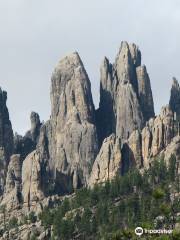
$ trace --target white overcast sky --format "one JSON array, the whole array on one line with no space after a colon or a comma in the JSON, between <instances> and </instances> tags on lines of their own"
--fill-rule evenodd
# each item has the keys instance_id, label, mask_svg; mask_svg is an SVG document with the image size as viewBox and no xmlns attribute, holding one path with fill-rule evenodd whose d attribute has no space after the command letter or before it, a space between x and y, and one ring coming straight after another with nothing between
<instances>
[{"instance_id":1,"label":"white overcast sky","mask_svg":"<svg viewBox=\"0 0 180 240\"><path fill-rule=\"evenodd\" d=\"M160 107L168 103L172 76L176 76L180 80L180 0L0 0L0 86L8 92L8 104L10 115L14 130L22 134L29 128L29 116L31 111L38 111L42 120L47 120L50 115L50 84L51 74L56 63L65 55L75 50L79 52L89 76L92 84L92 91L95 104L98 107L99 95L99 66L104 56L106 56L113 62L121 41L124 40L135 43L140 47L142 54L142 61L147 67L150 76L154 98L156 113L160 112Z\"/></svg>"}]
</instances>

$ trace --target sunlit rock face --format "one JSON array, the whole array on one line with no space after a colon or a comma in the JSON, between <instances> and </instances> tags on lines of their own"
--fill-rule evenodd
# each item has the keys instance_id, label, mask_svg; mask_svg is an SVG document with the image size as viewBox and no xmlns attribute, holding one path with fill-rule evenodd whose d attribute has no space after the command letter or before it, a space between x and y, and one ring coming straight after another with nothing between
<instances>
[{"instance_id":1,"label":"sunlit rock face","mask_svg":"<svg viewBox=\"0 0 180 240\"><path fill-rule=\"evenodd\" d=\"M138 48L135 44L129 44L126 42L122 42L114 64L111 64L107 58L105 58L101 66L100 98L100 104L96 114L98 129L100 144L104 138L108 136L113 132L122 139L127 140L130 135L134 130L138 129L142 129L145 124L145 122L154 116L154 106L150 82L148 74L145 66L141 66L141 53Z\"/></svg>"},{"instance_id":2,"label":"sunlit rock face","mask_svg":"<svg viewBox=\"0 0 180 240\"><path fill-rule=\"evenodd\" d=\"M151 119L147 122L145 127L140 131L136 131L138 130L133 131L129 138L124 145L123 152L122 156L124 165L128 171L132 164L140 169L143 168L149 168L152 159L160 154L162 150L166 148L170 144L172 140L177 134L176 128L177 128L176 124L174 121L174 115L169 105L167 105L161 109L160 114L156 117Z\"/></svg>"},{"instance_id":3,"label":"sunlit rock face","mask_svg":"<svg viewBox=\"0 0 180 240\"><path fill-rule=\"evenodd\" d=\"M100 150L98 155L94 163L88 184L91 187L95 184L104 182L108 180L112 180L116 175L119 171L119 175L121 172L122 164L121 159L122 161L121 152L121 142L119 138L117 136L117 139L113 133L112 135L105 139Z\"/></svg>"},{"instance_id":4,"label":"sunlit rock face","mask_svg":"<svg viewBox=\"0 0 180 240\"><path fill-rule=\"evenodd\" d=\"M69 182L71 187L75 189L86 184L89 177L89 174L98 151L98 145L95 121L95 111L91 93L91 87L89 79L79 55L75 52L61 60L56 67L52 75L51 92L51 98L52 110L51 114L52 140L50 156L52 160L51 163L55 178L56 190L57 192L61 191L61 187L66 185L65 181ZM69 180L67 181L67 176Z\"/></svg>"}]
</instances>

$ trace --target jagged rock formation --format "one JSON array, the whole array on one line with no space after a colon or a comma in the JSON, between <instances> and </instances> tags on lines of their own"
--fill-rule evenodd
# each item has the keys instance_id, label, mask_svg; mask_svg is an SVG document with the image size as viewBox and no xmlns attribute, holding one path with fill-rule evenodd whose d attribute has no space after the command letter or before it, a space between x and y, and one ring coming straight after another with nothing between
<instances>
[{"instance_id":1,"label":"jagged rock formation","mask_svg":"<svg viewBox=\"0 0 180 240\"><path fill-rule=\"evenodd\" d=\"M127 142L124 144L122 157L124 162L124 168L126 165L126 171L133 164L139 168L143 167L148 168L151 162L151 159L158 155L171 141L176 134L176 125L174 121L174 115L172 111L168 105L162 108L160 115L155 118L150 119L146 124L141 133L137 130L133 132Z\"/></svg>"},{"instance_id":2,"label":"jagged rock formation","mask_svg":"<svg viewBox=\"0 0 180 240\"><path fill-rule=\"evenodd\" d=\"M177 177L179 173L180 175L180 136L177 136L172 139L172 140L167 146L161 153L161 154L165 156L164 157L165 160L168 165L170 164L171 157L173 154L176 158L176 171Z\"/></svg>"},{"instance_id":3,"label":"jagged rock formation","mask_svg":"<svg viewBox=\"0 0 180 240\"><path fill-rule=\"evenodd\" d=\"M173 112L177 114L176 115L177 120L180 120L180 87L178 82L176 78L173 78L172 86L171 91L170 99L169 104Z\"/></svg>"},{"instance_id":4,"label":"jagged rock formation","mask_svg":"<svg viewBox=\"0 0 180 240\"><path fill-rule=\"evenodd\" d=\"M33 151L32 153L28 155L26 159L24 160L22 168L22 191L23 201L24 205L30 208L30 205L36 203L44 198L44 193L43 193L41 185L42 183L41 161L40 156L36 151Z\"/></svg>"},{"instance_id":5,"label":"jagged rock formation","mask_svg":"<svg viewBox=\"0 0 180 240\"><path fill-rule=\"evenodd\" d=\"M111 148L114 149L116 145L115 143L112 144L112 136L108 138L103 142L102 147L95 161L92 169L91 176L89 181L89 185L92 186L96 183L103 182L108 179L109 166L113 165L113 171L110 170L112 177L116 175L118 172L122 174L126 173L130 168L135 167L139 169L149 168L152 160L162 152L167 146L166 157L166 162L170 155L168 152L172 152L177 156L179 156L178 150L178 146L179 141L171 144L172 139L178 134L177 129L177 124L174 120L174 115L169 105L163 107L159 116L150 119L146 124L142 131L138 130L133 131L128 139L121 144L118 148L115 153L113 151L109 151L108 147L111 142L112 145ZM120 154L118 152L119 150Z\"/></svg>"},{"instance_id":6,"label":"jagged rock formation","mask_svg":"<svg viewBox=\"0 0 180 240\"><path fill-rule=\"evenodd\" d=\"M26 207L30 208L46 196L57 193L61 194L69 192L87 183L92 166L98 151L98 143L95 122L95 111L91 93L91 88L89 79L78 53L73 53L60 61L54 71L52 77L51 95L52 109L51 119L44 124L41 124L38 113L31 113L31 129L22 137L16 134L14 138L14 153L18 154L22 167L22 180L19 182L22 189L21 200L21 204ZM6 187L8 191L4 193L4 199L6 199L10 189L7 178ZM12 200L13 204L18 205L16 200Z\"/></svg>"},{"instance_id":7,"label":"jagged rock formation","mask_svg":"<svg viewBox=\"0 0 180 240\"><path fill-rule=\"evenodd\" d=\"M36 143L38 142L38 138L40 133L41 124L39 114L35 112L31 112L30 118L31 122L31 126L30 135L32 139L32 141Z\"/></svg>"},{"instance_id":8,"label":"jagged rock formation","mask_svg":"<svg viewBox=\"0 0 180 240\"><path fill-rule=\"evenodd\" d=\"M136 68L136 72L138 84L138 94L141 108L145 122L149 120L150 118L154 117L154 104L152 94L151 86L149 76L145 65L141 66L139 66Z\"/></svg>"},{"instance_id":9,"label":"jagged rock formation","mask_svg":"<svg viewBox=\"0 0 180 240\"><path fill-rule=\"evenodd\" d=\"M98 155L94 163L91 174L89 180L89 186L93 186L94 184L104 182L108 180L112 180L116 175L119 171L120 174L122 165L121 160L122 160L121 155L121 143L119 138L117 136L117 139L113 133L111 136L105 139L100 150Z\"/></svg>"},{"instance_id":10,"label":"jagged rock formation","mask_svg":"<svg viewBox=\"0 0 180 240\"><path fill-rule=\"evenodd\" d=\"M52 77L51 96L52 112L51 116L52 132L53 139L51 156L50 156L56 182L56 190L61 193L62 182L64 186L63 178L67 176L72 180L73 189L80 186L85 185L89 177L90 171L98 150L97 137L95 123L95 112L91 92L90 82L81 60L77 53L73 53L60 61L54 71Z\"/></svg>"},{"instance_id":11,"label":"jagged rock formation","mask_svg":"<svg viewBox=\"0 0 180 240\"><path fill-rule=\"evenodd\" d=\"M22 165L20 157L20 155L12 155L9 163L8 168L6 180L5 191L3 197L3 199L0 205L6 205L6 209L9 210L16 209L20 206L21 202L21 171Z\"/></svg>"},{"instance_id":12,"label":"jagged rock formation","mask_svg":"<svg viewBox=\"0 0 180 240\"><path fill-rule=\"evenodd\" d=\"M13 152L13 134L11 122L9 119L9 113L6 104L7 98L7 94L6 92L1 90L1 87L0 89L0 195L3 193L4 189L5 182L7 169L10 158Z\"/></svg>"},{"instance_id":13,"label":"jagged rock formation","mask_svg":"<svg viewBox=\"0 0 180 240\"><path fill-rule=\"evenodd\" d=\"M127 42L122 42L121 47L117 56L114 64L112 65L106 57L102 63L101 70L100 97L100 105L97 114L98 130L100 137L100 142L102 142L104 138L108 136L113 132L121 138L126 140L135 129L142 129L142 128L147 120L154 116L154 107L151 88L149 77L145 66L141 66L141 54L139 50L136 45L132 44L128 44Z\"/></svg>"},{"instance_id":14,"label":"jagged rock formation","mask_svg":"<svg viewBox=\"0 0 180 240\"><path fill-rule=\"evenodd\" d=\"M136 131L133 131L128 140L123 145L121 150L122 152L122 165L121 174L123 175L131 168L135 166L139 168L139 169L142 168L143 165L142 150L141 134L139 130L134 130Z\"/></svg>"},{"instance_id":15,"label":"jagged rock formation","mask_svg":"<svg viewBox=\"0 0 180 240\"><path fill-rule=\"evenodd\" d=\"M38 114L34 112L32 112L30 116L31 124L31 128L23 137L21 136L16 133L14 137L14 153L16 154L20 154L22 160L26 158L26 156L34 150L35 150L37 144L39 139L41 125L40 118Z\"/></svg>"},{"instance_id":16,"label":"jagged rock formation","mask_svg":"<svg viewBox=\"0 0 180 240\"><path fill-rule=\"evenodd\" d=\"M1 91L0 96L0 194L3 194L1 205L5 203L8 210L16 210L20 208L30 211L38 206L41 210L43 199L56 194L60 195L70 193L75 189L88 184L90 187L97 183L101 183L115 177L117 173L124 175L131 167L137 167L143 171L150 166L151 160L159 154L164 153L166 160L172 152L179 157L179 137L174 138L178 133L178 124L174 114L179 115L180 88L178 82L174 80L171 92L170 106L163 107L158 117L154 117L154 108L150 80L145 66L141 66L141 53L136 45L123 42L113 65L105 58L101 67L100 102L99 108L96 112L92 98L90 81L78 53L73 53L61 60L56 67L52 75L51 86L51 118L45 123L41 123L39 116L36 112L31 112L31 127L24 137L15 134L13 143L13 134L6 104L6 93Z\"/></svg>"}]
</instances>

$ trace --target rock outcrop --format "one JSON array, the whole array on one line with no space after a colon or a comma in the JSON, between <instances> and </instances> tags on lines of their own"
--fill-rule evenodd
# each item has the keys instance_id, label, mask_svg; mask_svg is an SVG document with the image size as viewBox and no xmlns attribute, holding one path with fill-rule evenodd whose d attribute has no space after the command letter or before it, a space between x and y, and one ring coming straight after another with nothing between
<instances>
[{"instance_id":1,"label":"rock outcrop","mask_svg":"<svg viewBox=\"0 0 180 240\"><path fill-rule=\"evenodd\" d=\"M98 155L94 163L90 177L88 182L89 186L93 186L94 184L104 182L108 180L112 180L116 175L116 174L121 172L122 163L121 152L121 142L119 138L117 136L117 139L113 133L112 135L105 139L100 150Z\"/></svg>"},{"instance_id":2,"label":"rock outcrop","mask_svg":"<svg viewBox=\"0 0 180 240\"><path fill-rule=\"evenodd\" d=\"M160 115L155 118L150 119L146 124L141 133L137 130L133 132L127 142L123 144L122 153L123 165L127 170L133 165L139 168L146 167L144 168L149 168L152 159L158 155L168 145L177 133L177 129L176 122L174 122L174 115L172 111L168 105L163 107L161 111Z\"/></svg>"},{"instance_id":3,"label":"rock outcrop","mask_svg":"<svg viewBox=\"0 0 180 240\"><path fill-rule=\"evenodd\" d=\"M3 193L4 189L6 176L8 164L9 164L10 156L12 155L13 151L13 132L11 122L9 118L9 113L6 104L7 98L7 94L6 92L1 90L1 87L0 89L0 195Z\"/></svg>"},{"instance_id":4,"label":"rock outcrop","mask_svg":"<svg viewBox=\"0 0 180 240\"><path fill-rule=\"evenodd\" d=\"M122 165L121 174L124 175L130 168L135 167L139 168L140 170L143 166L142 147L142 143L141 132L138 130L136 130L132 132L132 133L127 141L128 142L123 143L122 150L121 148L122 156Z\"/></svg>"},{"instance_id":5,"label":"rock outcrop","mask_svg":"<svg viewBox=\"0 0 180 240\"><path fill-rule=\"evenodd\" d=\"M30 116L31 123L31 127L30 130L26 132L25 136L18 135L17 133L15 134L14 139L14 152L15 154L19 154L21 155L21 159L24 160L28 154L35 150L39 139L41 125L40 118L38 114L34 112L32 112Z\"/></svg>"},{"instance_id":6,"label":"rock outcrop","mask_svg":"<svg viewBox=\"0 0 180 240\"><path fill-rule=\"evenodd\" d=\"M169 167L170 164L171 158L174 155L176 158L176 176L180 175L180 136L177 135L177 136L172 139L172 140L167 146L164 150L163 149L161 153L164 157L165 161Z\"/></svg>"},{"instance_id":7,"label":"rock outcrop","mask_svg":"<svg viewBox=\"0 0 180 240\"><path fill-rule=\"evenodd\" d=\"M61 195L72 192L82 186L91 186L114 178L118 174L125 174L130 168L135 167L143 171L150 166L152 159L162 152L167 160L172 152L179 159L179 137L175 137L180 131L178 121L180 101L180 88L178 82L174 79L171 93L170 106L163 107L159 116L154 117L154 106L150 81L146 67L141 65L141 53L136 45L123 42L113 65L106 57L101 66L100 99L99 109L95 112L91 91L91 86L88 76L78 53L72 53L61 60L57 65L52 75L51 84L51 118L45 123L41 123L39 116L36 112L31 112L31 127L24 137L15 134L13 143L13 134L6 103L6 93L0 90L0 193L2 200L1 204L5 204L8 210L16 210L20 207L29 211L37 206L41 207L43 199L55 195Z\"/></svg>"},{"instance_id":8,"label":"rock outcrop","mask_svg":"<svg viewBox=\"0 0 180 240\"><path fill-rule=\"evenodd\" d=\"M122 139L127 140L132 132L137 129L141 130L145 124L145 122L154 116L154 107L151 88L149 77L145 66L141 66L141 54L137 46L133 44L129 44L126 42L122 42L119 52L117 56L114 64L112 65L106 57L102 63L101 70L100 97L100 105L97 113L98 129L100 142L102 142L104 138L108 136L113 132Z\"/></svg>"},{"instance_id":9,"label":"rock outcrop","mask_svg":"<svg viewBox=\"0 0 180 240\"><path fill-rule=\"evenodd\" d=\"M20 155L12 155L9 163L8 168L6 180L5 191L3 197L3 201L2 199L1 205L6 205L6 210L13 210L18 208L22 202L21 195L21 173L22 165L20 157Z\"/></svg>"},{"instance_id":10,"label":"rock outcrop","mask_svg":"<svg viewBox=\"0 0 180 240\"><path fill-rule=\"evenodd\" d=\"M51 96L52 111L51 116L51 129L53 138L52 138L50 154L51 170L54 174L56 192L62 192L67 178L70 180L69 189L73 188L75 189L83 185L86 185L92 165L97 154L98 148L97 136L95 122L95 111L92 98L90 81L80 58L76 52L61 60L56 67L52 75Z\"/></svg>"},{"instance_id":11,"label":"rock outcrop","mask_svg":"<svg viewBox=\"0 0 180 240\"><path fill-rule=\"evenodd\" d=\"M149 120L151 118L155 116L154 111L154 104L152 94L151 86L149 76L145 65L144 65L136 68L136 72L138 84L138 94L141 108L145 122Z\"/></svg>"},{"instance_id":12,"label":"rock outcrop","mask_svg":"<svg viewBox=\"0 0 180 240\"><path fill-rule=\"evenodd\" d=\"M23 163L22 170L22 193L24 206L30 208L31 205L36 204L36 203L44 198L44 194L42 190L42 169L40 156L36 150L27 156Z\"/></svg>"},{"instance_id":13,"label":"rock outcrop","mask_svg":"<svg viewBox=\"0 0 180 240\"><path fill-rule=\"evenodd\" d=\"M118 168L118 161L116 161L116 167L113 168L113 174L110 176L115 176L119 171L123 176L131 167L136 167L139 169L149 168L152 160L162 152L168 145L167 149L172 148L170 144L173 138L178 134L177 128L177 123L174 119L174 115L169 105L163 107L160 114L156 117L151 119L147 122L145 127L141 131L137 129L132 132L129 138L125 141L123 141L121 147L119 144L118 150L120 153L121 157L119 161L122 167ZM114 165L114 161L108 153L108 145L112 137L105 139L99 154L93 166L89 184L92 185L99 182L103 182L108 179L108 173L109 169L108 166L112 164ZM171 149L170 152L174 152L176 151ZM173 146L177 146L177 144L173 144ZM117 153L117 158L119 155ZM115 148L115 144L113 144Z\"/></svg>"},{"instance_id":14,"label":"rock outcrop","mask_svg":"<svg viewBox=\"0 0 180 240\"><path fill-rule=\"evenodd\" d=\"M31 122L31 127L30 134L33 142L37 143L38 142L38 138L40 133L41 123L40 119L39 114L35 112L31 112L30 118Z\"/></svg>"},{"instance_id":15,"label":"rock outcrop","mask_svg":"<svg viewBox=\"0 0 180 240\"><path fill-rule=\"evenodd\" d=\"M180 87L178 82L176 78L173 78L172 86L171 91L170 99L169 104L172 110L176 115L177 120L179 121L180 119Z\"/></svg>"}]
</instances>

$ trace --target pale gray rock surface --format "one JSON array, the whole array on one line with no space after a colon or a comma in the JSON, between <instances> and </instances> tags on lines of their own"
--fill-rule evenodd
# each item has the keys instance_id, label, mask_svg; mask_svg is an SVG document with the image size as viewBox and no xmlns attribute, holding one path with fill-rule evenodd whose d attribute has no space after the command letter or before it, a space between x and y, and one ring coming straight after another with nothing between
<instances>
[{"instance_id":1,"label":"pale gray rock surface","mask_svg":"<svg viewBox=\"0 0 180 240\"><path fill-rule=\"evenodd\" d=\"M174 115L172 111L168 105L161 109L161 114L156 117L151 119L147 122L145 127L143 128L141 132L137 131L137 130L133 132L127 142L124 144L125 148L123 151L124 163L125 165L132 163L139 168L146 167L144 168L149 168L152 158L156 157L166 147L177 134L176 128L177 128L176 124L174 121ZM128 167L125 168L128 170Z\"/></svg>"},{"instance_id":2,"label":"pale gray rock surface","mask_svg":"<svg viewBox=\"0 0 180 240\"><path fill-rule=\"evenodd\" d=\"M108 180L112 180L116 175L119 172L120 175L122 166L121 147L121 143L120 139L113 134L112 135L105 139L100 150L98 155L94 163L89 180L88 185L91 187L95 184L104 182Z\"/></svg>"},{"instance_id":3,"label":"pale gray rock surface","mask_svg":"<svg viewBox=\"0 0 180 240\"><path fill-rule=\"evenodd\" d=\"M113 65L106 57L101 66L100 97L99 109L95 111L92 98L90 81L78 53L73 53L60 60L52 74L51 85L51 118L45 123L41 123L39 116L36 112L31 112L31 127L24 137L15 134L13 151L13 134L6 104L6 93L1 91L0 96L0 161L2 165L0 169L0 191L4 193L2 198L8 209L16 209L21 206L27 212L33 209L37 212L41 211L43 199L47 199L55 194L60 195L71 193L78 188L87 185L91 186L114 178L117 174L125 174L132 166L140 169L149 168L151 160L163 151L167 159L172 151L178 157L179 141L174 139L178 132L178 127L174 112L178 114L179 88L178 82L174 79L171 95L170 106L163 107L159 116L154 117L154 106L149 76L145 66L141 66L141 53L136 45L123 42ZM10 164L9 160L12 153L17 153L11 157Z\"/></svg>"},{"instance_id":4,"label":"pale gray rock surface","mask_svg":"<svg viewBox=\"0 0 180 240\"><path fill-rule=\"evenodd\" d=\"M138 84L138 94L141 107L142 112L144 117L144 120L147 121L151 118L155 116L154 109L154 104L153 100L151 87L149 75L148 76L147 70L145 65L144 65L136 68L136 72Z\"/></svg>"},{"instance_id":5,"label":"pale gray rock surface","mask_svg":"<svg viewBox=\"0 0 180 240\"><path fill-rule=\"evenodd\" d=\"M166 162L168 166L169 166L172 154L173 155L176 157L176 172L177 176L179 174L180 176L180 136L177 136L172 139L172 140L167 146L167 147L160 153L164 155L165 162Z\"/></svg>"},{"instance_id":6,"label":"pale gray rock surface","mask_svg":"<svg viewBox=\"0 0 180 240\"><path fill-rule=\"evenodd\" d=\"M113 132L123 140L127 140L132 132L135 130L141 130L144 126L146 121L153 117L154 117L154 106L150 82L148 74L145 66L141 66L141 54L138 48L135 44L129 44L126 42L122 42L114 64L111 64L107 58L105 58L101 66L100 100L100 104L96 114L97 123L100 143L102 142L104 138L108 136Z\"/></svg>"},{"instance_id":7,"label":"pale gray rock surface","mask_svg":"<svg viewBox=\"0 0 180 240\"><path fill-rule=\"evenodd\" d=\"M98 149L97 136L95 122L95 112L91 92L91 87L89 79L78 53L75 52L61 60L56 67L52 75L51 94L51 103L52 107L51 120L52 134L53 138L51 144L52 148L50 153L51 163L54 173L55 180L57 188L58 193L62 185L67 178L70 180L70 185L75 189L83 185L86 185L92 165L97 154Z\"/></svg>"},{"instance_id":8,"label":"pale gray rock surface","mask_svg":"<svg viewBox=\"0 0 180 240\"><path fill-rule=\"evenodd\" d=\"M126 173L129 169L133 167L138 167L140 170L143 166L142 149L141 134L142 133L138 130L134 130L136 131L133 131L129 138L126 142L124 142L121 150L122 154L122 169L121 173L122 175Z\"/></svg>"},{"instance_id":9,"label":"pale gray rock surface","mask_svg":"<svg viewBox=\"0 0 180 240\"><path fill-rule=\"evenodd\" d=\"M20 157L20 155L12 155L9 163L8 168L6 179L5 191L3 197L3 199L0 205L6 205L6 210L12 210L17 209L20 205L22 201L21 194L21 173L22 165Z\"/></svg>"},{"instance_id":10,"label":"pale gray rock surface","mask_svg":"<svg viewBox=\"0 0 180 240\"><path fill-rule=\"evenodd\" d=\"M35 201L35 203L43 199L44 198L44 194L41 188L42 178L41 169L42 171L40 156L36 150L35 150L27 156L25 160L23 161L22 172L22 194L24 206L25 206L29 208Z\"/></svg>"}]
</instances>

